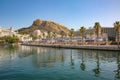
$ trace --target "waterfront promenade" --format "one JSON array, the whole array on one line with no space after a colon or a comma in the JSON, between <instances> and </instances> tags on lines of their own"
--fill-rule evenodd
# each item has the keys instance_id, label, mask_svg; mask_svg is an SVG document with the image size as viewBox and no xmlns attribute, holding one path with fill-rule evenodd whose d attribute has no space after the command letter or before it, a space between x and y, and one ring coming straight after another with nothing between
<instances>
[{"instance_id":1,"label":"waterfront promenade","mask_svg":"<svg viewBox=\"0 0 120 80\"><path fill-rule=\"evenodd\" d=\"M105 50L116 51L120 51L120 47L119 49L118 45L85 45L71 44L67 44L61 43L63 44L57 43L52 44L50 43L24 43L21 45L30 46L34 46L47 47L59 48L63 48L74 49L82 49L95 50Z\"/></svg>"}]
</instances>

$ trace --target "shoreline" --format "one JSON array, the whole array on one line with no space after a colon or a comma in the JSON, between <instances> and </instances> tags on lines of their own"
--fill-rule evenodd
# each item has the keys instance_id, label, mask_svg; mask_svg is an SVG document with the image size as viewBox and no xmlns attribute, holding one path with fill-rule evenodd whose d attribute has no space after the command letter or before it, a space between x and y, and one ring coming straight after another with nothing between
<instances>
[{"instance_id":1,"label":"shoreline","mask_svg":"<svg viewBox=\"0 0 120 80\"><path fill-rule=\"evenodd\" d=\"M119 49L117 45L97 45L99 46L95 45L73 45L75 44L71 45L59 44L22 44L20 45L31 46L44 47L58 48L62 48L71 49L80 49L93 50L99 50L103 51L101 50L106 51L104 50L109 51L120 51L120 47Z\"/></svg>"}]
</instances>

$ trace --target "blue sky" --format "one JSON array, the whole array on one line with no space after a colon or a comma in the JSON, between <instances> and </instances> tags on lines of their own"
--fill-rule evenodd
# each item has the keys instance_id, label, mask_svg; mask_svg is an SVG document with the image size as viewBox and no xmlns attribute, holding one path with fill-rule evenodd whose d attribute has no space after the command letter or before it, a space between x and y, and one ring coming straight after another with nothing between
<instances>
[{"instance_id":1,"label":"blue sky","mask_svg":"<svg viewBox=\"0 0 120 80\"><path fill-rule=\"evenodd\" d=\"M120 0L0 0L0 26L5 27L3 28L8 28L13 25L14 29L18 29L23 27L27 27L30 26L35 19L48 20L50 20L56 22L65 26L69 28L73 28L76 30L80 28L81 26L85 26L86 28L94 26L95 21L96 22L100 22L101 26L104 26L113 27L113 22L118 21L120 21Z\"/></svg>"}]
</instances>

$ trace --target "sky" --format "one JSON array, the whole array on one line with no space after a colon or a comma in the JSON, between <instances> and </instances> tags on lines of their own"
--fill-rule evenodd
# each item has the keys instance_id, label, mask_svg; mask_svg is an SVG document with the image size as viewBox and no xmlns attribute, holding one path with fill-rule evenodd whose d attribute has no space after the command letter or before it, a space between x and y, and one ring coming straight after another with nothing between
<instances>
[{"instance_id":1,"label":"sky","mask_svg":"<svg viewBox=\"0 0 120 80\"><path fill-rule=\"evenodd\" d=\"M120 21L120 0L0 0L0 26L2 26L4 28L8 28L12 26L15 29L17 29L30 26L31 24L32 26L33 21L37 19L54 21L55 22L65 26L69 28L69 29L73 28L76 30L83 26L87 28L92 27L93 27L95 22L99 22L101 26L108 27L113 27L113 23L116 21Z\"/></svg>"}]
</instances>

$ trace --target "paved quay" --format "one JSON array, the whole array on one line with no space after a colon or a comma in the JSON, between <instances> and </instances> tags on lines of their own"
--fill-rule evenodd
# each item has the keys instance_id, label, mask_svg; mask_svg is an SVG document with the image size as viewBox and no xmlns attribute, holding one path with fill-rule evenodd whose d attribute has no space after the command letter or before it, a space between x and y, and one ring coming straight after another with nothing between
<instances>
[{"instance_id":1,"label":"paved quay","mask_svg":"<svg viewBox=\"0 0 120 80\"><path fill-rule=\"evenodd\" d=\"M120 47L119 49L118 45L77 45L71 44L73 45L67 44L22 44L20 45L30 46L34 46L47 47L59 48L63 48L74 49L81 49L94 50L102 50L115 51L120 51Z\"/></svg>"}]
</instances>

